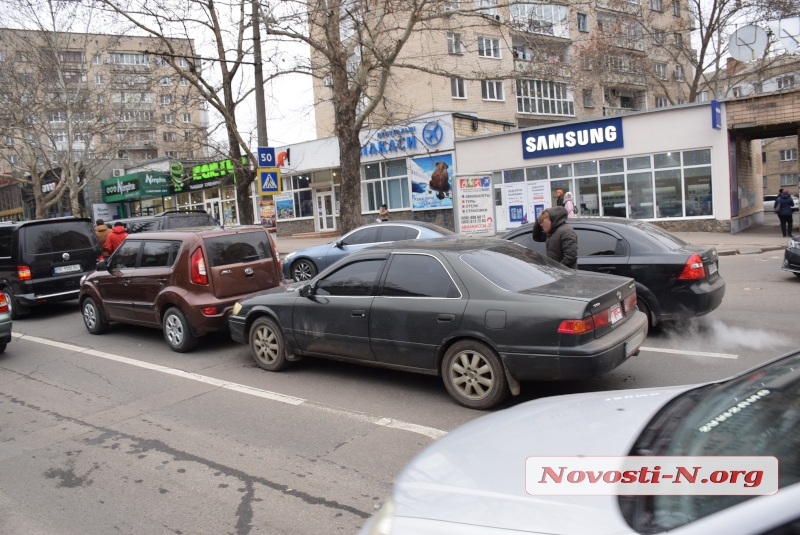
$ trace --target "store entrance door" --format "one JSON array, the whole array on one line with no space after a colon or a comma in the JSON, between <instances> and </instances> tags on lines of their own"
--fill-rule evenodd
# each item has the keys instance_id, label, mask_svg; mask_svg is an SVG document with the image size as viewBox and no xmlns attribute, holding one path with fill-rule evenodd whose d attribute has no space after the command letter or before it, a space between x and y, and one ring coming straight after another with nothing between
<instances>
[{"instance_id":1,"label":"store entrance door","mask_svg":"<svg viewBox=\"0 0 800 535\"><path fill-rule=\"evenodd\" d=\"M221 200L218 198L214 199L205 199L205 208L206 212L210 214L217 222L222 223L223 220L221 216L222 214Z\"/></svg>"},{"instance_id":2,"label":"store entrance door","mask_svg":"<svg viewBox=\"0 0 800 535\"><path fill-rule=\"evenodd\" d=\"M319 231L333 231L336 227L334 211L333 191L317 193L317 206L318 228Z\"/></svg>"}]
</instances>

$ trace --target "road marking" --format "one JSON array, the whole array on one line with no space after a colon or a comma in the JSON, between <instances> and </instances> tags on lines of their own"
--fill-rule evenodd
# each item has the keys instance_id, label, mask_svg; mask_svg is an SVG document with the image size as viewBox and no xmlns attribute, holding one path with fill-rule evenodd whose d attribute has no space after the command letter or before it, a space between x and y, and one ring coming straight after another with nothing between
<instances>
[{"instance_id":1,"label":"road marking","mask_svg":"<svg viewBox=\"0 0 800 535\"><path fill-rule=\"evenodd\" d=\"M387 427L423 435L436 440L448 432L434 428L388 418L375 417L346 409L330 406L300 398L261 389L181 370L79 346L14 332L12 336L19 339L101 358L208 384L229 390L295 406L304 406L318 410L383 427Z\"/></svg>"},{"instance_id":2,"label":"road marking","mask_svg":"<svg viewBox=\"0 0 800 535\"><path fill-rule=\"evenodd\" d=\"M695 356L700 356L731 359L738 359L738 355L732 354L701 352L683 350L662 348L646 347L640 347L640 350L645 351L675 354L679 354Z\"/></svg>"}]
</instances>

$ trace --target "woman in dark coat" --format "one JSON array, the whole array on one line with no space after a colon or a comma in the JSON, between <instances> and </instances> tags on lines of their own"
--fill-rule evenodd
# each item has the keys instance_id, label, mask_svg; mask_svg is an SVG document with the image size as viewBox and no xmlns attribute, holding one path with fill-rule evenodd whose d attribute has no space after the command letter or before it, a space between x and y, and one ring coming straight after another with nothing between
<instances>
[{"instance_id":1,"label":"woman in dark coat","mask_svg":"<svg viewBox=\"0 0 800 535\"><path fill-rule=\"evenodd\" d=\"M784 237L790 237L792 233L793 223L792 209L795 203L786 189L781 189L781 192L776 199L774 205L775 210L778 215L780 222L781 230Z\"/></svg>"}]
</instances>

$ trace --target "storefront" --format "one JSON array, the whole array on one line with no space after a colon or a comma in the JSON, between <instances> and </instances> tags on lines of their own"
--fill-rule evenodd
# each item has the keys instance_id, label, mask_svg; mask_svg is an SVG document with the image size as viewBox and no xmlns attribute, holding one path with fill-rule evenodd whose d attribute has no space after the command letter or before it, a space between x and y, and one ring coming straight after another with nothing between
<instances>
[{"instance_id":1,"label":"storefront","mask_svg":"<svg viewBox=\"0 0 800 535\"><path fill-rule=\"evenodd\" d=\"M159 213L165 210L165 199L169 198L166 204L170 203L172 190L169 175L153 171L143 171L110 178L102 181L101 185L103 198L104 210L114 219ZM98 214L97 206L93 211Z\"/></svg>"},{"instance_id":2,"label":"storefront","mask_svg":"<svg viewBox=\"0 0 800 535\"><path fill-rule=\"evenodd\" d=\"M732 188L731 153L727 130L714 128L709 102L680 107L661 109L604 119L563 123L556 126L531 128L507 133L486 135L458 140L455 145L456 161L460 176L490 177L494 194L494 219L496 231L500 232L534 220L540 211L557 203L558 191L572 193L578 215L625 217L650 221L672 230L739 230L735 220L748 216L745 226L757 222L758 198L754 177L739 176L737 187ZM732 191L741 207L732 224Z\"/></svg>"},{"instance_id":3,"label":"storefront","mask_svg":"<svg viewBox=\"0 0 800 535\"><path fill-rule=\"evenodd\" d=\"M378 129L364 129L361 134L361 189L362 215L365 223L374 221L381 206L386 203L391 219L428 221L453 229L452 178L455 172L453 116L448 113L431 113L413 118L404 123ZM274 205L278 234L282 236L301 233L338 231L341 174L337 138L321 139L277 149L291 154L290 162L282 168L283 193L274 197Z\"/></svg>"}]
</instances>

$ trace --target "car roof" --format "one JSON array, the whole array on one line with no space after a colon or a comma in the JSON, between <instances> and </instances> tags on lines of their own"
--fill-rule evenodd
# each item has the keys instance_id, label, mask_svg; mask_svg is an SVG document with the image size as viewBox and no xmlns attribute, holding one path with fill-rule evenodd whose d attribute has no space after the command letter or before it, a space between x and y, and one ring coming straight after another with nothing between
<instances>
[{"instance_id":1,"label":"car roof","mask_svg":"<svg viewBox=\"0 0 800 535\"><path fill-rule=\"evenodd\" d=\"M500 245L508 245L508 242L502 241L496 238L478 238L453 235L439 238L430 238L414 240L405 240L385 243L372 246L362 251L367 254L379 251L388 252L408 251L409 252L429 252L431 251L461 253L479 250L483 250ZM352 254L358 254L360 251Z\"/></svg>"},{"instance_id":2,"label":"car roof","mask_svg":"<svg viewBox=\"0 0 800 535\"><path fill-rule=\"evenodd\" d=\"M388 221L370 223L359 227L353 230L365 229L364 228L385 226L390 225L403 225L426 229L441 233L443 231L447 233L446 235L456 234L448 229L428 222L409 220L392 220Z\"/></svg>"},{"instance_id":3,"label":"car roof","mask_svg":"<svg viewBox=\"0 0 800 535\"><path fill-rule=\"evenodd\" d=\"M0 223L5 226L13 226L19 228L19 227L43 224L51 224L61 222L87 222L92 224L91 219L87 218L65 217L58 218L51 218L38 220L22 221L13 221Z\"/></svg>"},{"instance_id":4,"label":"car roof","mask_svg":"<svg viewBox=\"0 0 800 535\"><path fill-rule=\"evenodd\" d=\"M129 235L128 239L132 240L137 239L153 238L162 239L185 239L187 236L194 235L201 237L213 237L217 236L237 234L241 232L252 232L258 230L265 232L264 227L256 225L236 226L221 227L217 226L195 227L161 230L148 231Z\"/></svg>"}]
</instances>

